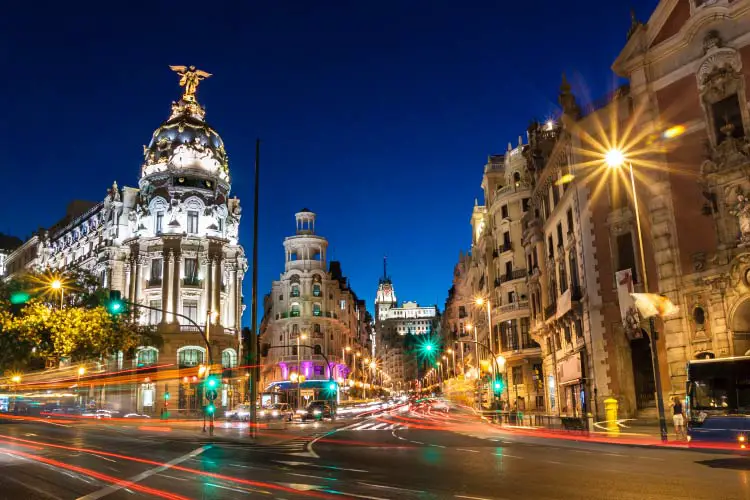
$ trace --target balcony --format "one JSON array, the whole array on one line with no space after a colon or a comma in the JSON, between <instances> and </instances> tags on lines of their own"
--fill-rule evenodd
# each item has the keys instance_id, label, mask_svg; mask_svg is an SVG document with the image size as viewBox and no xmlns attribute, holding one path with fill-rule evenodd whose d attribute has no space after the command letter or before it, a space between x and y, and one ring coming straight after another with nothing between
<instances>
[{"instance_id":1,"label":"balcony","mask_svg":"<svg viewBox=\"0 0 750 500\"><path fill-rule=\"evenodd\" d=\"M147 282L147 288L151 288L158 287L162 286L162 278L160 277L158 278L150 278Z\"/></svg>"},{"instance_id":2,"label":"balcony","mask_svg":"<svg viewBox=\"0 0 750 500\"><path fill-rule=\"evenodd\" d=\"M289 316L287 317L300 317L300 311L298 310L292 310L288 312Z\"/></svg>"},{"instance_id":3,"label":"balcony","mask_svg":"<svg viewBox=\"0 0 750 500\"><path fill-rule=\"evenodd\" d=\"M200 288L203 284L202 280L196 277L187 277L182 280L182 285L186 287L195 287Z\"/></svg>"},{"instance_id":4,"label":"balcony","mask_svg":"<svg viewBox=\"0 0 750 500\"><path fill-rule=\"evenodd\" d=\"M500 306L499 309L500 314L504 314L520 310L529 308L529 300L522 300Z\"/></svg>"},{"instance_id":5,"label":"balcony","mask_svg":"<svg viewBox=\"0 0 750 500\"><path fill-rule=\"evenodd\" d=\"M502 282L501 278L497 277L494 281L494 285L495 287L499 287L500 286Z\"/></svg>"},{"instance_id":6,"label":"balcony","mask_svg":"<svg viewBox=\"0 0 750 500\"><path fill-rule=\"evenodd\" d=\"M505 283L513 280L520 279L525 279L528 275L528 271L524 268L520 269L516 269L510 272L499 278L501 283Z\"/></svg>"},{"instance_id":7,"label":"balcony","mask_svg":"<svg viewBox=\"0 0 750 500\"><path fill-rule=\"evenodd\" d=\"M511 242L504 242L500 249L501 252L507 252L512 251L512 246Z\"/></svg>"}]
</instances>

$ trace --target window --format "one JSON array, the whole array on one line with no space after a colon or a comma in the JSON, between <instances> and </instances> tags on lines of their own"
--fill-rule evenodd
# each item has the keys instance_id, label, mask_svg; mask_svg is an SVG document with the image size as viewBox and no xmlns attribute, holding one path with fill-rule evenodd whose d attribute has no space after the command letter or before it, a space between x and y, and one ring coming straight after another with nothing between
<instances>
[{"instance_id":1,"label":"window","mask_svg":"<svg viewBox=\"0 0 750 500\"><path fill-rule=\"evenodd\" d=\"M578 338L582 338L583 336L583 329L582 320L579 318L574 321L574 326L577 339Z\"/></svg>"},{"instance_id":2,"label":"window","mask_svg":"<svg viewBox=\"0 0 750 500\"><path fill-rule=\"evenodd\" d=\"M237 352L233 349L225 349L222 353L222 367L226 369L237 368Z\"/></svg>"},{"instance_id":3,"label":"window","mask_svg":"<svg viewBox=\"0 0 750 500\"><path fill-rule=\"evenodd\" d=\"M729 131L725 127L729 125L733 126L729 135L736 139L740 139L744 137L744 130L739 99L737 94L733 94L713 104L711 108L714 122L714 129L717 144L723 142L728 135L724 132Z\"/></svg>"},{"instance_id":4,"label":"window","mask_svg":"<svg viewBox=\"0 0 750 500\"><path fill-rule=\"evenodd\" d=\"M579 280L575 248L570 251L569 260L570 271L571 279L571 284L574 294L579 286Z\"/></svg>"},{"instance_id":5,"label":"window","mask_svg":"<svg viewBox=\"0 0 750 500\"><path fill-rule=\"evenodd\" d=\"M565 259L561 258L558 265L559 269L560 290L563 294L568 288L568 284Z\"/></svg>"},{"instance_id":6,"label":"window","mask_svg":"<svg viewBox=\"0 0 750 500\"><path fill-rule=\"evenodd\" d=\"M189 318L193 321L197 322L198 318L198 300L183 300L183 314ZM181 319L183 323L187 323L187 320Z\"/></svg>"},{"instance_id":7,"label":"window","mask_svg":"<svg viewBox=\"0 0 750 500\"><path fill-rule=\"evenodd\" d=\"M572 208L567 210L567 233L572 234L574 230L574 226L573 213Z\"/></svg>"},{"instance_id":8,"label":"window","mask_svg":"<svg viewBox=\"0 0 750 500\"><path fill-rule=\"evenodd\" d=\"M340 309L342 310L346 310L346 301L345 299L341 299L340 302Z\"/></svg>"},{"instance_id":9,"label":"window","mask_svg":"<svg viewBox=\"0 0 750 500\"><path fill-rule=\"evenodd\" d=\"M519 187L520 185L521 177L519 172L514 172L513 175L513 180L515 187Z\"/></svg>"},{"instance_id":10,"label":"window","mask_svg":"<svg viewBox=\"0 0 750 500\"><path fill-rule=\"evenodd\" d=\"M198 211L192 210L187 211L187 234L198 234L198 219L199 215Z\"/></svg>"},{"instance_id":11,"label":"window","mask_svg":"<svg viewBox=\"0 0 750 500\"><path fill-rule=\"evenodd\" d=\"M530 322L528 316L520 319L521 342L524 349L531 348L535 348L540 347L538 343L530 336Z\"/></svg>"},{"instance_id":12,"label":"window","mask_svg":"<svg viewBox=\"0 0 750 500\"><path fill-rule=\"evenodd\" d=\"M313 285L313 296L318 297L322 296L321 295L321 288L320 284L316 283L314 284Z\"/></svg>"},{"instance_id":13,"label":"window","mask_svg":"<svg viewBox=\"0 0 750 500\"><path fill-rule=\"evenodd\" d=\"M321 355L322 351L322 349L321 345L317 344L314 347L314 354L317 355Z\"/></svg>"},{"instance_id":14,"label":"window","mask_svg":"<svg viewBox=\"0 0 750 500\"><path fill-rule=\"evenodd\" d=\"M564 336L566 344L572 344L571 329L569 324L567 323L563 323Z\"/></svg>"},{"instance_id":15,"label":"window","mask_svg":"<svg viewBox=\"0 0 750 500\"><path fill-rule=\"evenodd\" d=\"M548 252L549 259L554 259L554 246L552 237L551 234L548 238L547 242Z\"/></svg>"},{"instance_id":16,"label":"window","mask_svg":"<svg viewBox=\"0 0 750 500\"><path fill-rule=\"evenodd\" d=\"M157 211L155 217L155 234L161 234L163 231L163 227L164 211Z\"/></svg>"},{"instance_id":17,"label":"window","mask_svg":"<svg viewBox=\"0 0 750 500\"><path fill-rule=\"evenodd\" d=\"M150 283L157 283L161 282L162 276L163 262L163 258L152 258L151 261Z\"/></svg>"},{"instance_id":18,"label":"window","mask_svg":"<svg viewBox=\"0 0 750 500\"><path fill-rule=\"evenodd\" d=\"M293 285L291 291L290 296L293 297L298 297L300 296L300 292L299 287L298 285Z\"/></svg>"},{"instance_id":19,"label":"window","mask_svg":"<svg viewBox=\"0 0 750 500\"><path fill-rule=\"evenodd\" d=\"M139 367L148 366L156 364L158 357L158 349L148 347L146 348L139 349L136 355L136 366Z\"/></svg>"},{"instance_id":20,"label":"window","mask_svg":"<svg viewBox=\"0 0 750 500\"><path fill-rule=\"evenodd\" d=\"M558 246L563 246L563 234L562 223L558 223L556 228L557 230L557 242Z\"/></svg>"},{"instance_id":21,"label":"window","mask_svg":"<svg viewBox=\"0 0 750 500\"><path fill-rule=\"evenodd\" d=\"M501 217L504 219L509 217L509 214L508 205L503 205L501 208Z\"/></svg>"},{"instance_id":22,"label":"window","mask_svg":"<svg viewBox=\"0 0 750 500\"><path fill-rule=\"evenodd\" d=\"M320 365L316 365L315 367L314 365L314 374L317 376L323 376L324 372L324 367Z\"/></svg>"},{"instance_id":23,"label":"window","mask_svg":"<svg viewBox=\"0 0 750 500\"><path fill-rule=\"evenodd\" d=\"M179 351L178 358L178 363L180 368L191 367L197 366L204 362L203 355L203 350L199 348L195 347L186 347Z\"/></svg>"},{"instance_id":24,"label":"window","mask_svg":"<svg viewBox=\"0 0 750 500\"><path fill-rule=\"evenodd\" d=\"M550 188L552 192L553 205L552 206L553 208L557 206L559 202L559 189L555 182L550 187Z\"/></svg>"},{"instance_id":25,"label":"window","mask_svg":"<svg viewBox=\"0 0 750 500\"><path fill-rule=\"evenodd\" d=\"M547 337L546 340L547 353L552 353L553 351L552 341L552 337Z\"/></svg>"},{"instance_id":26,"label":"window","mask_svg":"<svg viewBox=\"0 0 750 500\"><path fill-rule=\"evenodd\" d=\"M319 303L315 303L313 306L313 315L316 316L321 316L321 306Z\"/></svg>"},{"instance_id":27,"label":"window","mask_svg":"<svg viewBox=\"0 0 750 500\"><path fill-rule=\"evenodd\" d=\"M510 233L506 231L506 232L503 233L503 251L507 251L511 249L511 244Z\"/></svg>"},{"instance_id":28,"label":"window","mask_svg":"<svg viewBox=\"0 0 750 500\"><path fill-rule=\"evenodd\" d=\"M184 268L185 276L184 281L186 285L199 285L198 272L198 258L186 258L184 261Z\"/></svg>"},{"instance_id":29,"label":"window","mask_svg":"<svg viewBox=\"0 0 750 500\"><path fill-rule=\"evenodd\" d=\"M292 303L290 314L291 317L299 317L300 315L300 308L299 304L295 304L297 303L293 304Z\"/></svg>"},{"instance_id":30,"label":"window","mask_svg":"<svg viewBox=\"0 0 750 500\"><path fill-rule=\"evenodd\" d=\"M505 270L506 280L510 280L512 277L512 262L506 262L505 265Z\"/></svg>"},{"instance_id":31,"label":"window","mask_svg":"<svg viewBox=\"0 0 750 500\"><path fill-rule=\"evenodd\" d=\"M523 212L527 212L529 210L530 200L529 198L523 198L522 201L522 210Z\"/></svg>"},{"instance_id":32,"label":"window","mask_svg":"<svg viewBox=\"0 0 750 500\"><path fill-rule=\"evenodd\" d=\"M517 386L518 385L522 385L523 383L523 367L521 366L513 366L512 369L512 374L513 384Z\"/></svg>"},{"instance_id":33,"label":"window","mask_svg":"<svg viewBox=\"0 0 750 500\"><path fill-rule=\"evenodd\" d=\"M319 334L321 333L321 329L320 324L316 323L314 324L313 325L313 332Z\"/></svg>"},{"instance_id":34,"label":"window","mask_svg":"<svg viewBox=\"0 0 750 500\"><path fill-rule=\"evenodd\" d=\"M156 325L160 323L162 319L162 304L160 300L151 300L149 303L149 307L152 309L149 309L149 325Z\"/></svg>"},{"instance_id":35,"label":"window","mask_svg":"<svg viewBox=\"0 0 750 500\"><path fill-rule=\"evenodd\" d=\"M705 312L703 308L697 305L693 311L693 318L695 322L698 329L703 329L705 322Z\"/></svg>"},{"instance_id":36,"label":"window","mask_svg":"<svg viewBox=\"0 0 750 500\"><path fill-rule=\"evenodd\" d=\"M639 283L637 273L634 249L632 236L630 232L616 236L616 244L618 260L618 270L631 269L634 283Z\"/></svg>"},{"instance_id":37,"label":"window","mask_svg":"<svg viewBox=\"0 0 750 500\"><path fill-rule=\"evenodd\" d=\"M224 229L224 219L220 217L218 217L217 220L218 227L218 231L221 233L223 233Z\"/></svg>"}]
</instances>

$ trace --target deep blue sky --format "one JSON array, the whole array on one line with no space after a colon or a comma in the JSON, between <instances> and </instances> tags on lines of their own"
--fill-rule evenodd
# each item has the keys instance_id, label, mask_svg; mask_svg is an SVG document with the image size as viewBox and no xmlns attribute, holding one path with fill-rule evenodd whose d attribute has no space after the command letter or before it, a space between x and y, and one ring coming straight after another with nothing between
<instances>
[{"instance_id":1,"label":"deep blue sky","mask_svg":"<svg viewBox=\"0 0 750 500\"><path fill-rule=\"evenodd\" d=\"M530 120L555 113L561 72L566 71L578 92L596 98L614 86L610 65L624 44L631 6L644 21L657 1L604 2L600 0L507 2L503 1L316 0L220 1L208 2L27 2L9 2L0 21L0 137L2 176L0 191L0 230L23 237L60 219L70 199L102 200L112 181L136 187L143 146L170 111L170 103L181 95L176 76L166 66L193 64L215 75L201 85L198 96L207 109L207 120L222 134L230 159L234 193L243 200L245 209L240 239L251 256L254 139L262 138L259 289L261 298L283 269L282 239L294 231L293 213L306 206L318 213L318 232L330 240L329 258L339 260L353 287L371 311L384 254L399 298L443 306L459 251L470 246L469 218L475 197L481 197L480 182L486 155L503 152L510 140L515 144ZM245 292L248 305L250 292L248 272Z\"/></svg>"}]
</instances>

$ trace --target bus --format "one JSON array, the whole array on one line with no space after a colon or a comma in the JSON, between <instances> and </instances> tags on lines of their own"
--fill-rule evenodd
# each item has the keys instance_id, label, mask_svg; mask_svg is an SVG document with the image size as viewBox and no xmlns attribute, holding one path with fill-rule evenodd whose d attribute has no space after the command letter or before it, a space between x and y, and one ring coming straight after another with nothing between
<instances>
[{"instance_id":1,"label":"bus","mask_svg":"<svg viewBox=\"0 0 750 500\"><path fill-rule=\"evenodd\" d=\"M687 367L686 409L688 440L692 443L702 442L727 444L743 449L748 449L748 439L750 439L750 356L694 360L689 361Z\"/></svg>"}]
</instances>

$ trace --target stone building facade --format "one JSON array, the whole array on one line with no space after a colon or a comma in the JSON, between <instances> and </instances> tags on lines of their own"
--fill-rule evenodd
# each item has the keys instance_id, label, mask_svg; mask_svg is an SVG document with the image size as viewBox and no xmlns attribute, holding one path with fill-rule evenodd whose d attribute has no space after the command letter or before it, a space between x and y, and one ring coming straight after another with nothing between
<instances>
[{"instance_id":1,"label":"stone building facade","mask_svg":"<svg viewBox=\"0 0 750 500\"><path fill-rule=\"evenodd\" d=\"M665 395L685 393L686 361L701 357L720 357L750 354L750 254L747 249L750 238L750 205L747 198L750 189L748 132L750 128L747 87L750 80L750 0L662 0L646 23L634 23L627 43L612 67L618 74L630 80L634 128L644 131L645 154L632 153L644 213L650 286L679 306L679 312L658 325L664 342L663 367ZM651 140L661 147L648 147ZM659 169L646 168L658 163Z\"/></svg>"},{"instance_id":2,"label":"stone building facade","mask_svg":"<svg viewBox=\"0 0 750 500\"><path fill-rule=\"evenodd\" d=\"M327 265L328 240L315 232L316 214L306 209L295 214L296 232L284 240L285 268L279 280L273 281L271 291L264 301L265 312L261 328L261 342L268 354L263 359L261 383L266 393L276 393L292 403L296 402L297 381L300 374L306 378L298 387L305 396L301 400L330 399L324 394L331 379L337 381L343 393L350 393L349 383L356 383L353 377L356 353L367 353L372 318L366 310L365 303L357 297L344 276L339 262L332 261ZM362 378L361 368L357 373Z\"/></svg>"},{"instance_id":3,"label":"stone building facade","mask_svg":"<svg viewBox=\"0 0 750 500\"><path fill-rule=\"evenodd\" d=\"M118 187L116 182L109 188L104 199L99 203L73 202L68 208L68 214L56 225L40 232L8 256L8 270L12 275L28 269L50 270L64 274L71 267L84 268L98 276L103 287L120 291L123 299L152 309L134 308L141 324L155 326L164 339L163 348L145 347L138 350L133 360L114 359L114 369L168 365L178 367L169 379L151 382L158 377L154 374L132 390L132 397L121 398L119 405L140 413L157 414L165 407L165 393L170 392L171 410L198 411L204 403L197 375L199 365L211 362L223 368L223 384L219 403L226 408L243 399L240 389L242 376L236 369L242 354L239 335L243 310L242 283L247 264L238 236L241 209L239 199L230 197L231 183L226 152L220 136L205 120L205 110L196 100L195 87L187 88L181 99L173 103L170 116L153 134L149 145L144 147L144 155L138 187ZM210 334L210 353L194 323Z\"/></svg>"}]
</instances>

